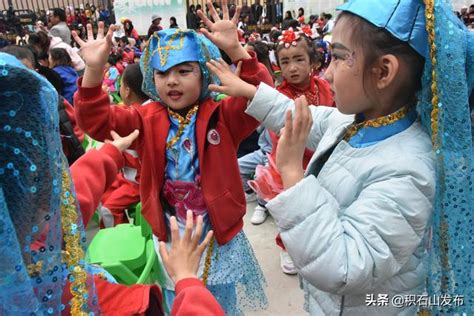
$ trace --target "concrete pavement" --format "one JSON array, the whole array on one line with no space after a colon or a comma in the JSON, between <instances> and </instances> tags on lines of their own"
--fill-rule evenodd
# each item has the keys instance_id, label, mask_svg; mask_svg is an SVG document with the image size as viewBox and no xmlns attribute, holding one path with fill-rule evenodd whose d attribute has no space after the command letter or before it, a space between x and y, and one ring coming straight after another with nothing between
<instances>
[{"instance_id":1,"label":"concrete pavement","mask_svg":"<svg viewBox=\"0 0 474 316\"><path fill-rule=\"evenodd\" d=\"M249 222L257 203L253 202L247 204L247 213L245 217L244 230L253 248L267 281L268 286L266 291L269 303L268 309L261 312L256 312L246 313L246 315L253 316L266 316L289 315L293 316L308 315L303 309L304 298L303 292L299 287L299 276L287 276L281 271L280 264L280 248L276 245L275 240L277 233L277 229L272 217L268 217L266 221L260 225L254 225Z\"/></svg>"}]
</instances>

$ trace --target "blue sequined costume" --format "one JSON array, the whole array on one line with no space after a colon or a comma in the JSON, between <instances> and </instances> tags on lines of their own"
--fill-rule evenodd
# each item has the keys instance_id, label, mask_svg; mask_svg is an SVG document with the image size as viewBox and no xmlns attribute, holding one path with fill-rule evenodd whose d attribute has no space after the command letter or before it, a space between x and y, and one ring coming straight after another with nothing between
<instances>
[{"instance_id":1,"label":"blue sequined costume","mask_svg":"<svg viewBox=\"0 0 474 316\"><path fill-rule=\"evenodd\" d=\"M66 161L62 153L58 122L58 96L53 86L37 73L26 68L13 56L0 53L0 149L0 253L0 315L58 315L66 306L60 303L67 276L71 282L75 281L72 272L84 270L84 261L81 257L76 265L69 265L62 253L64 247L63 234L74 235L79 238L74 252L85 250L85 234L78 205L71 205L77 217L64 227L63 207L75 202L75 196ZM99 308L91 275L78 286L85 291L79 297L84 301L79 310L86 313L97 312Z\"/></svg>"}]
</instances>

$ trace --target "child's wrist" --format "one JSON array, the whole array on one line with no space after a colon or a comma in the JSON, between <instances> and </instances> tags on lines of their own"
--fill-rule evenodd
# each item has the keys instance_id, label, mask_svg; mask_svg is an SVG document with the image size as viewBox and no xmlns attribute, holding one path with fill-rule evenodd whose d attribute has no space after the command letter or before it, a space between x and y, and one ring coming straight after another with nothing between
<instances>
[{"instance_id":1,"label":"child's wrist","mask_svg":"<svg viewBox=\"0 0 474 316\"><path fill-rule=\"evenodd\" d=\"M244 95L243 95L246 99L251 100L253 99L257 91L257 88L254 86L250 84L246 83L242 90Z\"/></svg>"},{"instance_id":2,"label":"child's wrist","mask_svg":"<svg viewBox=\"0 0 474 316\"><path fill-rule=\"evenodd\" d=\"M283 186L285 190L290 188L300 181L304 178L304 170L301 168L287 167L289 168L282 168L280 172L280 174L283 184Z\"/></svg>"},{"instance_id":3,"label":"child's wrist","mask_svg":"<svg viewBox=\"0 0 474 316\"><path fill-rule=\"evenodd\" d=\"M225 52L229 57L232 61L232 62L237 63L238 61L251 58L251 56L239 43L237 46L233 46L226 49Z\"/></svg>"},{"instance_id":4,"label":"child's wrist","mask_svg":"<svg viewBox=\"0 0 474 316\"><path fill-rule=\"evenodd\" d=\"M182 280L192 278L197 278L196 274L190 273L183 273L181 274L177 274L174 281L175 281L175 284Z\"/></svg>"}]
</instances>

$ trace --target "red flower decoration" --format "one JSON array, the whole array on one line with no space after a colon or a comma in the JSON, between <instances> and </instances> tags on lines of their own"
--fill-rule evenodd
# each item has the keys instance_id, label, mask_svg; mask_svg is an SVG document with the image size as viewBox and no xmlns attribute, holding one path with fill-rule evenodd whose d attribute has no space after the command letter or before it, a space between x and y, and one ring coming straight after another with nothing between
<instances>
[{"instance_id":1,"label":"red flower decoration","mask_svg":"<svg viewBox=\"0 0 474 316\"><path fill-rule=\"evenodd\" d=\"M296 42L300 37L300 35L299 34L294 32L292 28L287 29L289 30L283 31L282 36L279 37L279 45L284 44L286 48L290 47L290 45L296 46Z\"/></svg>"},{"instance_id":2,"label":"red flower decoration","mask_svg":"<svg viewBox=\"0 0 474 316\"><path fill-rule=\"evenodd\" d=\"M313 33L310 26L308 25L306 25L300 28L299 29L300 33L304 34L305 35L310 38L311 38Z\"/></svg>"}]
</instances>

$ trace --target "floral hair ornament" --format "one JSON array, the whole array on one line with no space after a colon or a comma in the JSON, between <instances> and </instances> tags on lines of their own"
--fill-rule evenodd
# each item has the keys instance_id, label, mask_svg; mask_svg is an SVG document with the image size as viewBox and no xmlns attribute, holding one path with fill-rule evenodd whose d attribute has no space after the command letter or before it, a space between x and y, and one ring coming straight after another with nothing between
<instances>
[{"instance_id":1,"label":"floral hair ornament","mask_svg":"<svg viewBox=\"0 0 474 316\"><path fill-rule=\"evenodd\" d=\"M299 32L300 34L302 33L308 37L310 40L312 37L313 33L311 27L309 25L305 25L302 27L298 27Z\"/></svg>"},{"instance_id":2,"label":"floral hair ornament","mask_svg":"<svg viewBox=\"0 0 474 316\"><path fill-rule=\"evenodd\" d=\"M305 36L311 39L312 32L309 26L304 26L306 27L300 28L298 26L298 31L294 32L293 28L289 28L288 30L283 31L281 36L278 38L279 42L279 45L284 45L285 48L289 48L291 46L295 46L297 45L297 41L302 37L300 36Z\"/></svg>"},{"instance_id":3,"label":"floral hair ornament","mask_svg":"<svg viewBox=\"0 0 474 316\"><path fill-rule=\"evenodd\" d=\"M283 31L281 36L278 38L279 42L279 45L283 45L286 47L284 48L289 48L291 46L296 46L297 44L298 39L299 41L300 36L299 32L294 32L293 28L289 28L288 30Z\"/></svg>"}]
</instances>

